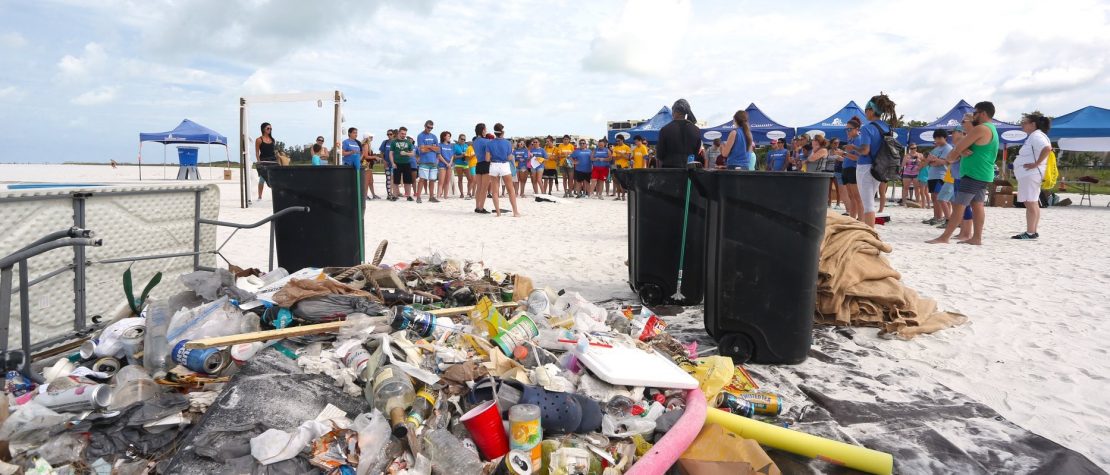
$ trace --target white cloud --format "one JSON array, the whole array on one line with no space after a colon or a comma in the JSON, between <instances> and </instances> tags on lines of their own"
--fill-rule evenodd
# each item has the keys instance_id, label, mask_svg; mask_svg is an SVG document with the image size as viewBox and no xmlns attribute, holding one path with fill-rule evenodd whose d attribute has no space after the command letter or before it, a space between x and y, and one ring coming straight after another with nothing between
<instances>
[{"instance_id":1,"label":"white cloud","mask_svg":"<svg viewBox=\"0 0 1110 475\"><path fill-rule=\"evenodd\" d=\"M683 36L687 29L691 13L691 2L687 0L627 0L617 22L605 17L598 25L596 34L582 63L585 68L599 71L616 72L638 75L659 75L670 70L680 45L675 39Z\"/></svg>"},{"instance_id":2,"label":"white cloud","mask_svg":"<svg viewBox=\"0 0 1110 475\"><path fill-rule=\"evenodd\" d=\"M6 100L13 101L21 99L24 97L24 92L15 86L10 85L8 86L0 87L0 100Z\"/></svg>"},{"instance_id":3,"label":"white cloud","mask_svg":"<svg viewBox=\"0 0 1110 475\"><path fill-rule=\"evenodd\" d=\"M0 34L0 45L1 45L7 48L21 48L27 44L26 38L21 34L17 32L7 32L9 33Z\"/></svg>"},{"instance_id":4,"label":"white cloud","mask_svg":"<svg viewBox=\"0 0 1110 475\"><path fill-rule=\"evenodd\" d=\"M113 87L106 86L88 91L72 99L73 104L85 106L101 105L114 101L117 95L117 88Z\"/></svg>"},{"instance_id":5,"label":"white cloud","mask_svg":"<svg viewBox=\"0 0 1110 475\"><path fill-rule=\"evenodd\" d=\"M106 64L107 56L103 46L95 42L91 42L85 45L83 53L80 57L67 54L61 58L57 65L63 78L68 79L85 79L91 74L97 72Z\"/></svg>"},{"instance_id":6,"label":"white cloud","mask_svg":"<svg viewBox=\"0 0 1110 475\"><path fill-rule=\"evenodd\" d=\"M1103 68L1099 67L1083 65L1072 65L1068 66L1043 68L1032 71L1028 71L1007 80L999 87L1000 92L1019 94L1036 94L1063 91L1082 86L1095 79L1103 72Z\"/></svg>"}]
</instances>

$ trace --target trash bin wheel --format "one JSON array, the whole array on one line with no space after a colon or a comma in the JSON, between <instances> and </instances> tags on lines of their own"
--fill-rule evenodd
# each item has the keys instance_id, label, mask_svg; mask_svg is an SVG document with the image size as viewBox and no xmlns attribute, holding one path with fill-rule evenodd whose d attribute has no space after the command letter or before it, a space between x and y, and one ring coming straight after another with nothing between
<instances>
[{"instance_id":1,"label":"trash bin wheel","mask_svg":"<svg viewBox=\"0 0 1110 475\"><path fill-rule=\"evenodd\" d=\"M639 287L637 292L640 297L641 301L644 306L652 307L662 304L664 299L664 293L661 287L655 284L644 284Z\"/></svg>"},{"instance_id":2,"label":"trash bin wheel","mask_svg":"<svg viewBox=\"0 0 1110 475\"><path fill-rule=\"evenodd\" d=\"M730 333L721 336L718 342L719 346L719 351L722 356L727 356L731 357L734 363L740 364L748 362L752 358L755 345L747 335L738 333Z\"/></svg>"}]
</instances>

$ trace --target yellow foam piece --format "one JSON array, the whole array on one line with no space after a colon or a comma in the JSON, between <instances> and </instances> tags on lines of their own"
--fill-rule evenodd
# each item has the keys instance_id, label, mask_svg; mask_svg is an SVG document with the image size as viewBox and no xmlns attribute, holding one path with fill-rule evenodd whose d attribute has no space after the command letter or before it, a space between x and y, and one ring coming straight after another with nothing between
<instances>
[{"instance_id":1,"label":"yellow foam piece","mask_svg":"<svg viewBox=\"0 0 1110 475\"><path fill-rule=\"evenodd\" d=\"M745 438L752 439L763 445L811 458L815 458L861 471L881 475L890 475L893 470L893 458L891 454L828 439L769 424L716 409L711 408L706 411L706 424L717 424Z\"/></svg>"}]
</instances>

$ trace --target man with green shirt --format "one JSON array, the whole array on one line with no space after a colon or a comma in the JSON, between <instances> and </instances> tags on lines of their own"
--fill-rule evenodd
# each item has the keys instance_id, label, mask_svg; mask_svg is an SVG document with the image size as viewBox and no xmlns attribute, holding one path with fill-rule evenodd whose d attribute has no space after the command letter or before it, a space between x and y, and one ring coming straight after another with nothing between
<instances>
[{"instance_id":1,"label":"man with green shirt","mask_svg":"<svg viewBox=\"0 0 1110 475\"><path fill-rule=\"evenodd\" d=\"M960 161L960 181L955 196L951 203L953 207L951 216L962 216L966 207L970 205L972 209L973 233L970 239L958 243L977 245L982 245L982 233L985 221L985 210L986 190L994 181L994 166L999 148L999 135L992 121L996 109L991 102L984 101L975 105L972 119L973 129L957 143L944 159L947 166ZM947 227L940 237L926 242L931 244L946 243L960 224L960 220L950 219ZM963 156L964 150L970 150L970 155Z\"/></svg>"},{"instance_id":2,"label":"man with green shirt","mask_svg":"<svg viewBox=\"0 0 1110 475\"><path fill-rule=\"evenodd\" d=\"M414 149L414 144L407 137L407 128L400 127L395 138L391 143L390 156L390 160L393 171L393 201L396 201L400 196L398 187L403 181L404 185L405 195L408 201L413 201L412 193L413 177L413 170L412 165L415 154Z\"/></svg>"}]
</instances>

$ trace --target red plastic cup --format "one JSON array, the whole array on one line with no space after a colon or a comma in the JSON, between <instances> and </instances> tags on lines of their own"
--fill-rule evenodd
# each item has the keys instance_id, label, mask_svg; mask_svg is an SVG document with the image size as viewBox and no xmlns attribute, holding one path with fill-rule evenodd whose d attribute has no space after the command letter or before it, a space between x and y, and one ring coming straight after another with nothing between
<instances>
[{"instance_id":1,"label":"red plastic cup","mask_svg":"<svg viewBox=\"0 0 1110 475\"><path fill-rule=\"evenodd\" d=\"M491 400L485 402L469 411L461 417L461 422L465 425L483 457L487 460L492 460L502 456L509 452L509 442L500 413L495 401Z\"/></svg>"}]
</instances>

